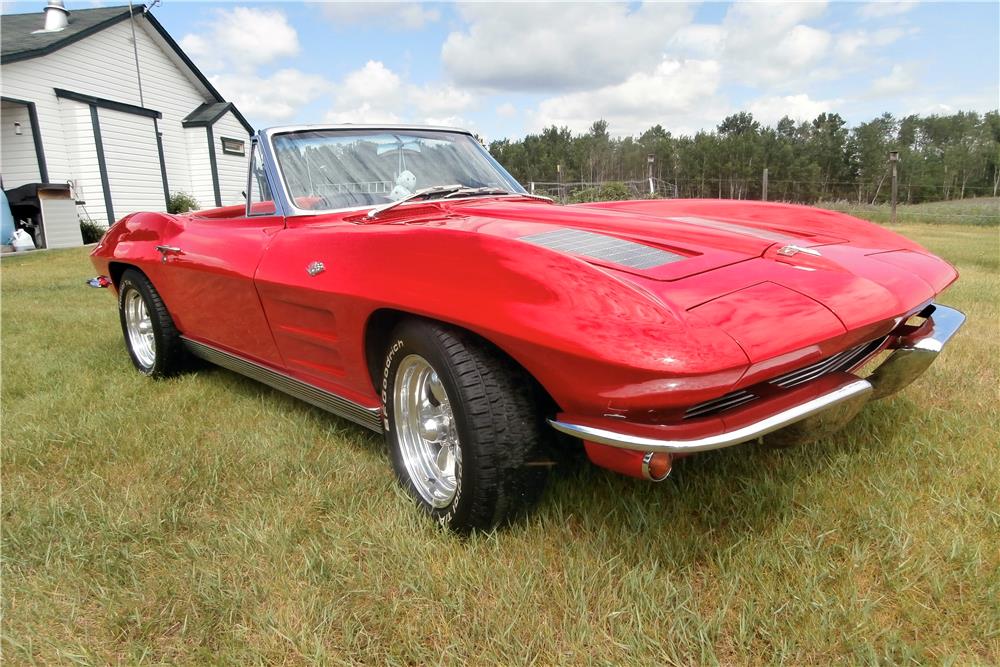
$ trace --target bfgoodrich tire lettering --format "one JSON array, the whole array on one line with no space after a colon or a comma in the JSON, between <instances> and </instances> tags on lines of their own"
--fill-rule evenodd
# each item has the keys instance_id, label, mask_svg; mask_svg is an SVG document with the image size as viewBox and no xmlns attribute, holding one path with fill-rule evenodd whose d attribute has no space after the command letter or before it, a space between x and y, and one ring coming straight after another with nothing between
<instances>
[{"instance_id":1,"label":"bfgoodrich tire lettering","mask_svg":"<svg viewBox=\"0 0 1000 667\"><path fill-rule=\"evenodd\" d=\"M381 379L387 441L395 474L421 507L441 524L457 532L491 528L505 522L536 501L544 487L548 469L543 454L544 423L531 380L520 368L479 338L437 323L415 320L402 323L395 331L386 350ZM406 416L400 413L399 391L422 377L432 405L439 394L449 405L454 430L431 423L421 432L443 443L452 432L456 439L454 457L442 451L438 459L441 471L454 471L454 491L449 484L441 484L441 492L428 497L426 482L414 478L413 446L407 447ZM421 362L427 363L434 375L428 375ZM430 414L435 417L441 412L432 410Z\"/></svg>"},{"instance_id":2,"label":"bfgoodrich tire lettering","mask_svg":"<svg viewBox=\"0 0 1000 667\"><path fill-rule=\"evenodd\" d=\"M118 286L120 320L127 350L136 369L150 377L163 377L175 374L183 368L185 356L180 336L163 302L155 288L145 275L134 269L128 269L123 273Z\"/></svg>"}]
</instances>

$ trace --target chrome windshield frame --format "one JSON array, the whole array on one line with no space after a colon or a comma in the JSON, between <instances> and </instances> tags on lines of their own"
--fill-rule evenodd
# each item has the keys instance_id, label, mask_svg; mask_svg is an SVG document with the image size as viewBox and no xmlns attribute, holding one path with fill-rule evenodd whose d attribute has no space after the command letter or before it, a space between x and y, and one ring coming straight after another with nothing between
<instances>
[{"instance_id":1,"label":"chrome windshield frame","mask_svg":"<svg viewBox=\"0 0 1000 667\"><path fill-rule=\"evenodd\" d=\"M274 138L279 135L313 131L356 131L360 130L383 131L408 131L437 132L466 135L471 138L487 160L503 177L519 188L521 192L514 192L506 196L522 196L527 194L527 190L505 169L495 160L470 131L460 128L440 126L379 124L322 125L307 125L279 126L259 130L255 137L260 145L265 167L277 213L286 217L301 216L310 216L371 210L372 204L332 209L303 209L296 206L286 187L284 176L273 145ZM453 198L448 201L456 201L466 198Z\"/></svg>"}]
</instances>

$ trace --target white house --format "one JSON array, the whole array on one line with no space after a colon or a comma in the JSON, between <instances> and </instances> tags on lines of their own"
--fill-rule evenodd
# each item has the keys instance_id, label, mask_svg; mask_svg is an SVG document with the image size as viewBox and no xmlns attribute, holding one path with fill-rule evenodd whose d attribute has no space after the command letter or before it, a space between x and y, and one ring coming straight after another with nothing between
<instances>
[{"instance_id":1,"label":"white house","mask_svg":"<svg viewBox=\"0 0 1000 667\"><path fill-rule=\"evenodd\" d=\"M165 210L171 193L182 191L194 196L202 208L243 203L250 125L233 104L226 101L143 5L65 10L60 0L52 0L42 13L4 15L0 21L0 97L0 176L5 190L35 182L70 183L81 215L104 225L136 210Z\"/></svg>"}]
</instances>

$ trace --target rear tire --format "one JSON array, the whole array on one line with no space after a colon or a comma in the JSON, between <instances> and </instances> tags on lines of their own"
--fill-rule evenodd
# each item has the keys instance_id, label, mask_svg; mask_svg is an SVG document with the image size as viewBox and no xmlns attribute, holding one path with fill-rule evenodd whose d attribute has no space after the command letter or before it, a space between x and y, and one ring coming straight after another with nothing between
<instances>
[{"instance_id":1,"label":"rear tire","mask_svg":"<svg viewBox=\"0 0 1000 667\"><path fill-rule=\"evenodd\" d=\"M547 432L533 382L524 371L492 347L471 335L434 323L414 320L401 323L392 334L384 359L381 390L385 411L386 436L396 476L420 506L442 525L461 534L477 529L487 530L506 522L537 501L543 491L548 472L543 439Z\"/></svg>"},{"instance_id":2,"label":"rear tire","mask_svg":"<svg viewBox=\"0 0 1000 667\"><path fill-rule=\"evenodd\" d=\"M118 285L120 320L127 350L136 369L148 376L157 378L173 375L183 369L185 356L180 336L169 313L155 288L145 275L134 269L126 269Z\"/></svg>"}]
</instances>

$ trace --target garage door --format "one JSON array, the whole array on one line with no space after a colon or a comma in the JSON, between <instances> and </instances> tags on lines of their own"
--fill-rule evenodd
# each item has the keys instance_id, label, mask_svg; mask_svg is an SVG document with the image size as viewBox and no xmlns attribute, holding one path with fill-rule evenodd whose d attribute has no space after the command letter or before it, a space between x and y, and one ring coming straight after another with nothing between
<instances>
[{"instance_id":1,"label":"garage door","mask_svg":"<svg viewBox=\"0 0 1000 667\"><path fill-rule=\"evenodd\" d=\"M130 213L138 211L166 211L166 206L154 118L99 107L98 111L109 185L115 215L118 219Z\"/></svg>"}]
</instances>

